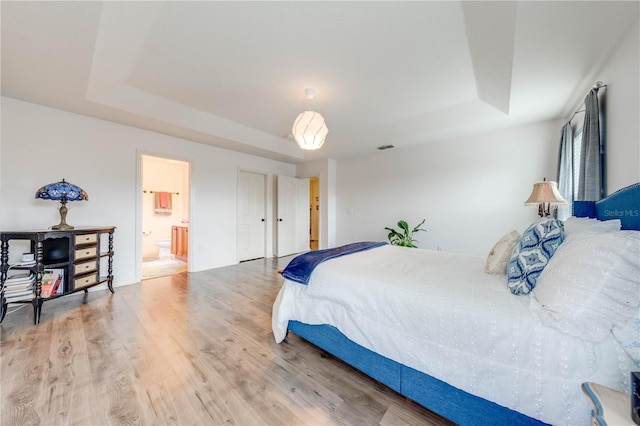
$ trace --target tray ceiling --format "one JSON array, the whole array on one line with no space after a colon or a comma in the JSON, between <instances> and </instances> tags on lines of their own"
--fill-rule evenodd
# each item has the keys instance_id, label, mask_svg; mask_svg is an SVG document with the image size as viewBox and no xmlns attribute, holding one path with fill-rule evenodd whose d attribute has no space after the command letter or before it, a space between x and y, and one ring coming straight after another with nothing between
<instances>
[{"instance_id":1,"label":"tray ceiling","mask_svg":"<svg viewBox=\"0 0 640 426\"><path fill-rule=\"evenodd\" d=\"M412 146L494 129L566 116L582 100L574 95L589 89L612 48L638 18L639 3L605 1L459 2L455 1L389 2L18 2L4 1L0 4L2 24L2 95L230 149L290 162L371 154L379 145ZM294 118L306 108L322 112L330 129L326 144L317 152L302 152L289 136ZM305 87L316 87L318 95L312 102L303 97Z\"/></svg>"}]
</instances>

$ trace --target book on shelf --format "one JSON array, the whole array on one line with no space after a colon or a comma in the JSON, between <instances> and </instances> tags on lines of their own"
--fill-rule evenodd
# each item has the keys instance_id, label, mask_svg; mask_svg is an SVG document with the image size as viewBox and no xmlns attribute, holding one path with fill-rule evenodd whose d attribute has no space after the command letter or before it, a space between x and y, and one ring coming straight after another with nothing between
<instances>
[{"instance_id":1,"label":"book on shelf","mask_svg":"<svg viewBox=\"0 0 640 426\"><path fill-rule=\"evenodd\" d=\"M64 278L64 269L60 268L55 269L45 269L43 272L42 278L41 297L46 298L55 296L59 294L62 294L63 290L61 286Z\"/></svg>"},{"instance_id":2,"label":"book on shelf","mask_svg":"<svg viewBox=\"0 0 640 426\"><path fill-rule=\"evenodd\" d=\"M8 303L18 301L27 301L33 299L34 295L32 288L26 290L20 291L11 292L7 293L6 290L4 294L5 303Z\"/></svg>"},{"instance_id":3,"label":"book on shelf","mask_svg":"<svg viewBox=\"0 0 640 426\"><path fill-rule=\"evenodd\" d=\"M35 280L35 273L26 273L22 272L15 274L11 275L6 279L2 288L6 296L12 296L18 293L24 293L28 291L32 291Z\"/></svg>"},{"instance_id":4,"label":"book on shelf","mask_svg":"<svg viewBox=\"0 0 640 426\"><path fill-rule=\"evenodd\" d=\"M11 295L19 293L24 293L33 289L33 284L31 284L24 287L13 287L9 288L5 287L4 290L5 295L7 295L11 294Z\"/></svg>"},{"instance_id":5,"label":"book on shelf","mask_svg":"<svg viewBox=\"0 0 640 426\"><path fill-rule=\"evenodd\" d=\"M22 283L5 285L4 289L5 293L9 293L19 291L23 291L33 287L34 281L30 281L32 282L26 282Z\"/></svg>"},{"instance_id":6,"label":"book on shelf","mask_svg":"<svg viewBox=\"0 0 640 426\"><path fill-rule=\"evenodd\" d=\"M42 298L46 298L50 297L52 288L53 288L53 283L48 283L44 284L44 282L41 286L41 296Z\"/></svg>"},{"instance_id":7,"label":"book on shelf","mask_svg":"<svg viewBox=\"0 0 640 426\"><path fill-rule=\"evenodd\" d=\"M11 271L14 273L11 275L8 275L5 281L5 285L20 284L26 282L31 282L35 281L35 275L33 272L15 271ZM9 274L12 272L7 272Z\"/></svg>"},{"instance_id":8,"label":"book on shelf","mask_svg":"<svg viewBox=\"0 0 640 426\"><path fill-rule=\"evenodd\" d=\"M63 292L62 288L60 286L62 282L62 280L63 274L58 274L56 279L51 289L51 291L50 296L54 296L58 294L58 290L59 291L61 295Z\"/></svg>"}]
</instances>

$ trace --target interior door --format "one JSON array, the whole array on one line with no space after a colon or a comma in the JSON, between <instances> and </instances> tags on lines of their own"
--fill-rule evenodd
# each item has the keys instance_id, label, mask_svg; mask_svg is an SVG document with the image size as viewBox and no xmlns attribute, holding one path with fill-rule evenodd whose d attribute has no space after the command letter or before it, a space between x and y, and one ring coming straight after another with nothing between
<instances>
[{"instance_id":1,"label":"interior door","mask_svg":"<svg viewBox=\"0 0 640 426\"><path fill-rule=\"evenodd\" d=\"M290 255L298 252L298 183L298 179L292 177L282 176L277 176L277 256L280 257Z\"/></svg>"},{"instance_id":2,"label":"interior door","mask_svg":"<svg viewBox=\"0 0 640 426\"><path fill-rule=\"evenodd\" d=\"M310 237L312 241L314 241L317 248L319 237L320 206L319 178L310 178L310 202L311 212L310 223L311 233Z\"/></svg>"},{"instance_id":3,"label":"interior door","mask_svg":"<svg viewBox=\"0 0 640 426\"><path fill-rule=\"evenodd\" d=\"M238 185L238 261L260 258L265 257L265 230L266 226L265 215L265 175L262 174L240 171Z\"/></svg>"},{"instance_id":4,"label":"interior door","mask_svg":"<svg viewBox=\"0 0 640 426\"><path fill-rule=\"evenodd\" d=\"M310 236L311 232L310 215L310 178L298 179L298 237L297 252L309 251L310 247Z\"/></svg>"}]
</instances>

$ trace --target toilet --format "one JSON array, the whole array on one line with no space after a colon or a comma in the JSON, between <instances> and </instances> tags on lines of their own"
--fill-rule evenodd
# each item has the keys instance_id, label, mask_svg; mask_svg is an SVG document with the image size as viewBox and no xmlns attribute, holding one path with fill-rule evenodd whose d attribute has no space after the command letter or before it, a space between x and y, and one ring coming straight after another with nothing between
<instances>
[{"instance_id":1,"label":"toilet","mask_svg":"<svg viewBox=\"0 0 640 426\"><path fill-rule=\"evenodd\" d=\"M156 243L159 248L159 256L160 258L165 257L167 257L171 255L171 242L170 238L165 240L157 240Z\"/></svg>"}]
</instances>

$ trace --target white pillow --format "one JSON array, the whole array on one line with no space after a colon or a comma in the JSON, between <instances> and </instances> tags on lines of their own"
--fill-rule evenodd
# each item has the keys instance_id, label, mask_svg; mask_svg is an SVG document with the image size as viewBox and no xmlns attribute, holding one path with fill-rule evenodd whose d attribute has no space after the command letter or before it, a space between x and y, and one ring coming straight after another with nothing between
<instances>
[{"instance_id":1,"label":"white pillow","mask_svg":"<svg viewBox=\"0 0 640 426\"><path fill-rule=\"evenodd\" d=\"M507 270L507 264L512 251L520 236L520 234L514 230L503 236L493 247L487 257L485 268L485 272L492 274L506 274Z\"/></svg>"},{"instance_id":2,"label":"white pillow","mask_svg":"<svg viewBox=\"0 0 640 426\"><path fill-rule=\"evenodd\" d=\"M572 235L593 234L606 232L619 231L621 228L621 223L620 219L615 219L603 221L593 218L571 217L564 221L564 235L565 239L571 237Z\"/></svg>"},{"instance_id":3,"label":"white pillow","mask_svg":"<svg viewBox=\"0 0 640 426\"><path fill-rule=\"evenodd\" d=\"M543 323L554 327L569 334L594 342L600 341L610 334L612 327L624 327L629 319L638 315L640 292L640 231L616 231L570 238L561 245L540 275L536 286L532 293L531 304L532 309Z\"/></svg>"}]
</instances>

